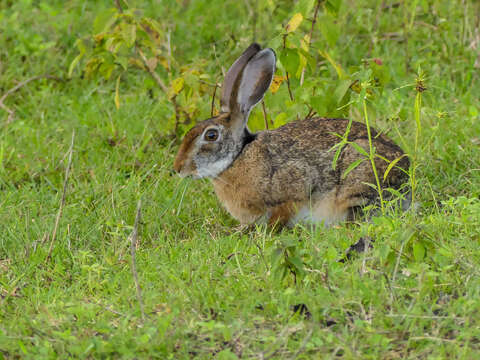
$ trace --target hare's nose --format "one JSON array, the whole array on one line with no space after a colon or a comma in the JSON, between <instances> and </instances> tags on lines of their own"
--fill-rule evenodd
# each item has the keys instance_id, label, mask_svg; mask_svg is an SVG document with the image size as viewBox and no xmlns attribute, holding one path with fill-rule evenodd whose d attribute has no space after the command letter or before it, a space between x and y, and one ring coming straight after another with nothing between
<instances>
[{"instance_id":1,"label":"hare's nose","mask_svg":"<svg viewBox=\"0 0 480 360\"><path fill-rule=\"evenodd\" d=\"M185 159L182 153L180 152L179 152L176 157L174 161L173 168L177 173L181 172L185 162Z\"/></svg>"}]
</instances>

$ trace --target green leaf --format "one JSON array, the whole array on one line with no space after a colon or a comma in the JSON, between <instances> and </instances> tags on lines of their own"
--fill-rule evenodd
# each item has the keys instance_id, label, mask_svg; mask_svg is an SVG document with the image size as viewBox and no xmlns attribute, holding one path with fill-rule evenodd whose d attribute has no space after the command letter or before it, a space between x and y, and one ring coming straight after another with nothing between
<instances>
[{"instance_id":1,"label":"green leaf","mask_svg":"<svg viewBox=\"0 0 480 360\"><path fill-rule=\"evenodd\" d=\"M136 38L136 25L128 25L128 24L124 26L122 30L122 36L126 43L128 47L132 47L134 45Z\"/></svg>"},{"instance_id":2,"label":"green leaf","mask_svg":"<svg viewBox=\"0 0 480 360\"><path fill-rule=\"evenodd\" d=\"M312 96L310 99L309 103L312 107L317 113L322 115L326 113L327 111L327 100L325 96L326 95L321 94L321 95Z\"/></svg>"},{"instance_id":3,"label":"green leaf","mask_svg":"<svg viewBox=\"0 0 480 360\"><path fill-rule=\"evenodd\" d=\"M327 0L325 4L325 6L328 11L336 16L338 13L340 9L342 2L342 0Z\"/></svg>"},{"instance_id":4,"label":"green leaf","mask_svg":"<svg viewBox=\"0 0 480 360\"><path fill-rule=\"evenodd\" d=\"M333 95L333 97L336 101L337 105L340 104L342 100L347 92L351 84L351 80L347 79L340 79Z\"/></svg>"},{"instance_id":5,"label":"green leaf","mask_svg":"<svg viewBox=\"0 0 480 360\"><path fill-rule=\"evenodd\" d=\"M88 42L84 39L79 39L75 41L75 45L79 51L79 52L83 54L87 52L87 46Z\"/></svg>"},{"instance_id":6,"label":"green leaf","mask_svg":"<svg viewBox=\"0 0 480 360\"><path fill-rule=\"evenodd\" d=\"M413 253L416 261L419 262L423 260L425 256L426 251L424 246L420 241L419 243L418 241L413 244Z\"/></svg>"},{"instance_id":7,"label":"green leaf","mask_svg":"<svg viewBox=\"0 0 480 360\"><path fill-rule=\"evenodd\" d=\"M120 64L123 69L123 70L127 70L129 59L128 57L124 56L117 56L115 60L118 64Z\"/></svg>"},{"instance_id":8,"label":"green leaf","mask_svg":"<svg viewBox=\"0 0 480 360\"><path fill-rule=\"evenodd\" d=\"M284 66L285 70L291 74L295 74L300 64L300 60L298 52L296 49L295 49L286 48L281 51L279 59L283 66Z\"/></svg>"},{"instance_id":9,"label":"green leaf","mask_svg":"<svg viewBox=\"0 0 480 360\"><path fill-rule=\"evenodd\" d=\"M98 13L94 21L93 28L94 33L96 34L109 31L111 26L113 25L117 18L117 10L114 8L110 8L105 10Z\"/></svg>"},{"instance_id":10,"label":"green leaf","mask_svg":"<svg viewBox=\"0 0 480 360\"><path fill-rule=\"evenodd\" d=\"M299 269L299 270L303 269L303 263L300 258L296 257L289 257L288 260L291 264L295 266L295 268Z\"/></svg>"},{"instance_id":11,"label":"green leaf","mask_svg":"<svg viewBox=\"0 0 480 360\"><path fill-rule=\"evenodd\" d=\"M385 181L388 175L391 170L398 162L399 161L405 156L407 156L408 155L404 154L403 155L397 158L392 161L391 161L386 170L384 174L383 180Z\"/></svg>"},{"instance_id":12,"label":"green leaf","mask_svg":"<svg viewBox=\"0 0 480 360\"><path fill-rule=\"evenodd\" d=\"M347 143L348 142L343 141L336 144L332 148L337 147L339 148L337 149L333 159L332 162L332 167L334 171L336 168L337 162L343 148Z\"/></svg>"},{"instance_id":13,"label":"green leaf","mask_svg":"<svg viewBox=\"0 0 480 360\"><path fill-rule=\"evenodd\" d=\"M351 163L347 168L342 175L342 179L345 179L348 174L352 171L364 161L367 159L365 158L360 158Z\"/></svg>"},{"instance_id":14,"label":"green leaf","mask_svg":"<svg viewBox=\"0 0 480 360\"><path fill-rule=\"evenodd\" d=\"M371 71L372 69L372 75L375 80L378 83L375 85L383 87L389 82L390 78L390 76L389 67L384 65L379 65L373 61L369 64Z\"/></svg>"},{"instance_id":15,"label":"green leaf","mask_svg":"<svg viewBox=\"0 0 480 360\"><path fill-rule=\"evenodd\" d=\"M479 113L476 107L472 105L470 105L469 108L469 113L472 118L476 118L477 117Z\"/></svg>"},{"instance_id":16,"label":"green leaf","mask_svg":"<svg viewBox=\"0 0 480 360\"><path fill-rule=\"evenodd\" d=\"M273 250L271 254L271 261L272 267L276 267L280 264L282 259L283 259L283 249L279 248L277 248Z\"/></svg>"},{"instance_id":17,"label":"green leaf","mask_svg":"<svg viewBox=\"0 0 480 360\"><path fill-rule=\"evenodd\" d=\"M274 122L275 127L279 127L284 125L287 123L287 119L288 117L286 113L285 112L281 112L275 117Z\"/></svg>"},{"instance_id":18,"label":"green leaf","mask_svg":"<svg viewBox=\"0 0 480 360\"><path fill-rule=\"evenodd\" d=\"M363 148L361 146L354 142L349 142L349 146L350 145L359 153L363 155L368 158L369 156L368 152Z\"/></svg>"},{"instance_id":19,"label":"green leaf","mask_svg":"<svg viewBox=\"0 0 480 360\"><path fill-rule=\"evenodd\" d=\"M107 81L111 76L112 74L115 69L115 65L113 62L107 61L105 61L99 66L98 71Z\"/></svg>"},{"instance_id":20,"label":"green leaf","mask_svg":"<svg viewBox=\"0 0 480 360\"><path fill-rule=\"evenodd\" d=\"M340 30L338 25L334 21L333 17L328 14L324 14L319 20L319 24L321 32L327 42L329 46L333 48L335 46L340 34Z\"/></svg>"},{"instance_id":21,"label":"green leaf","mask_svg":"<svg viewBox=\"0 0 480 360\"><path fill-rule=\"evenodd\" d=\"M316 1L317 0L301 0L297 3L299 4L295 7L299 10L297 11L301 12L304 16L304 17L309 16L313 8Z\"/></svg>"}]
</instances>

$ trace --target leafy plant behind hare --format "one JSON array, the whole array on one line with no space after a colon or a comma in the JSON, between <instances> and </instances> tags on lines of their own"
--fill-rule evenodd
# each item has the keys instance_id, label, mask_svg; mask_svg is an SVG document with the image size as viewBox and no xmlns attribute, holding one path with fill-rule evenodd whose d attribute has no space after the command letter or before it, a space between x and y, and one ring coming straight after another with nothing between
<instances>
[{"instance_id":1,"label":"leafy plant behind hare","mask_svg":"<svg viewBox=\"0 0 480 360\"><path fill-rule=\"evenodd\" d=\"M274 130L252 134L246 127L250 111L263 97L270 85L275 71L276 58L273 49L262 49L255 42L237 59L226 74L222 90L220 115L200 122L186 134L180 147L174 163L174 168L182 177L211 178L217 195L230 214L243 224L262 223L292 226L298 222L323 222L328 225L339 221L351 219L359 208L378 201L378 191L370 185L376 183L371 161L362 161L343 178L349 166L365 156L359 152L358 146L369 152L367 128L364 124L343 119L315 118L292 122ZM380 157L384 157L390 162L402 157L381 185L399 190L408 180L408 176L401 168L408 170L409 162L401 149L383 134L377 134L372 128L371 135L377 156L375 162L378 175L382 180L389 163ZM350 124L348 143L342 149L335 168L331 165L336 151L330 151L340 140L337 134L344 134Z\"/></svg>"}]
</instances>

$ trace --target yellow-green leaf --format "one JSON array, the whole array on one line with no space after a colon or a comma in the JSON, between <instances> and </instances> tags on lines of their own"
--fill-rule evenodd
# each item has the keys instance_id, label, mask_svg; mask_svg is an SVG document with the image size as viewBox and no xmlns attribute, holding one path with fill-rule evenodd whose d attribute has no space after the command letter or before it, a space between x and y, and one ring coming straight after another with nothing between
<instances>
[{"instance_id":1,"label":"yellow-green leaf","mask_svg":"<svg viewBox=\"0 0 480 360\"><path fill-rule=\"evenodd\" d=\"M335 61L327 52L319 51L320 55L330 62L330 63L335 69L339 78L342 80L348 79L348 77L344 70L342 69L341 65L335 62Z\"/></svg>"},{"instance_id":2,"label":"yellow-green leaf","mask_svg":"<svg viewBox=\"0 0 480 360\"><path fill-rule=\"evenodd\" d=\"M71 78L73 71L78 64L82 57L85 54L81 53L75 57L71 63L68 70L68 78Z\"/></svg>"},{"instance_id":3,"label":"yellow-green leaf","mask_svg":"<svg viewBox=\"0 0 480 360\"><path fill-rule=\"evenodd\" d=\"M293 32L296 30L303 20L303 15L300 13L296 13L290 20L287 24L285 28L288 34L289 33Z\"/></svg>"},{"instance_id":4,"label":"yellow-green leaf","mask_svg":"<svg viewBox=\"0 0 480 360\"><path fill-rule=\"evenodd\" d=\"M120 107L119 89L120 82L121 76L118 76L116 83L115 97L114 102L115 100L115 105L117 109L117 111Z\"/></svg>"},{"instance_id":5,"label":"yellow-green leaf","mask_svg":"<svg viewBox=\"0 0 480 360\"><path fill-rule=\"evenodd\" d=\"M171 87L174 93L175 94L179 94L182 90L184 86L185 80L183 77L181 77L172 81Z\"/></svg>"},{"instance_id":6,"label":"yellow-green leaf","mask_svg":"<svg viewBox=\"0 0 480 360\"><path fill-rule=\"evenodd\" d=\"M286 78L286 76L275 75L272 82L270 86L270 90L273 94L277 92L282 83Z\"/></svg>"}]
</instances>

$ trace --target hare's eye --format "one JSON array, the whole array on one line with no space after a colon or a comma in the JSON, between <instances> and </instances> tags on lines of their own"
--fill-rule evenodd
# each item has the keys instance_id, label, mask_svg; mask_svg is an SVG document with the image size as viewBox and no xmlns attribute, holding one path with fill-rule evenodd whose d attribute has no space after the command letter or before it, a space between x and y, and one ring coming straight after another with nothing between
<instances>
[{"instance_id":1,"label":"hare's eye","mask_svg":"<svg viewBox=\"0 0 480 360\"><path fill-rule=\"evenodd\" d=\"M207 141L216 141L218 138L218 130L214 129L210 129L205 132L204 139Z\"/></svg>"}]
</instances>

